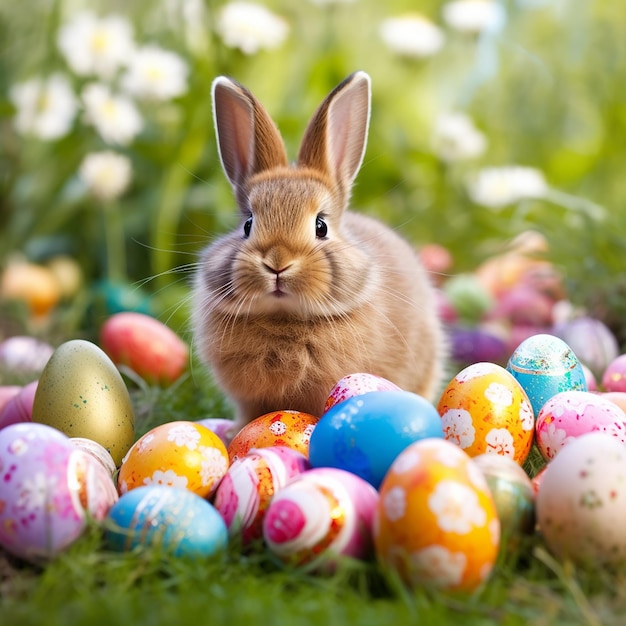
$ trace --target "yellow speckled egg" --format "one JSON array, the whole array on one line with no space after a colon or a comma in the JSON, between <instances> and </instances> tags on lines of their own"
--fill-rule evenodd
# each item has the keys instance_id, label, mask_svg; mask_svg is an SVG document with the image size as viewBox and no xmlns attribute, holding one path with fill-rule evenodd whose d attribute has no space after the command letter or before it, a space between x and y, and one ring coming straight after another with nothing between
<instances>
[{"instance_id":1,"label":"yellow speckled egg","mask_svg":"<svg viewBox=\"0 0 626 626\"><path fill-rule=\"evenodd\" d=\"M228 450L231 462L246 455L253 448L261 448L282 445L293 449L303 454L307 459L309 455L309 441L314 428L318 422L319 418L307 413L291 410L269 412L257 418L242 428L231 441Z\"/></svg>"},{"instance_id":2,"label":"yellow speckled egg","mask_svg":"<svg viewBox=\"0 0 626 626\"><path fill-rule=\"evenodd\" d=\"M49 425L71 437L82 437L95 441L109 451L117 467L135 440L133 408L128 390L117 368L106 354L96 344L83 340L70 340L60 345L51 356L40 377L33 404L32 421Z\"/></svg>"},{"instance_id":3,"label":"yellow speckled egg","mask_svg":"<svg viewBox=\"0 0 626 626\"><path fill-rule=\"evenodd\" d=\"M211 495L228 470L229 462L226 447L218 436L207 428L195 422L187 421L175 421L157 426L146 433L132 446L122 463L118 476L118 490L123 494L137 487L149 485L161 485L186 489L204 497Z\"/></svg>"},{"instance_id":4,"label":"yellow speckled egg","mask_svg":"<svg viewBox=\"0 0 626 626\"><path fill-rule=\"evenodd\" d=\"M532 406L522 387L507 370L496 364L484 362L470 365L464 369L453 378L443 392L437 407L442 423L445 439L458 445L471 457L486 453L494 453L509 457L521 465L526 459L532 445L535 425Z\"/></svg>"},{"instance_id":5,"label":"yellow speckled egg","mask_svg":"<svg viewBox=\"0 0 626 626\"><path fill-rule=\"evenodd\" d=\"M472 459L457 446L443 439L433 438L421 440L410 445L397 456L381 484L379 501L374 524L374 539L377 558L384 569L398 575L409 588L427 587L456 592L470 592L479 588L489 577L498 554L500 537L500 525L493 499L484 476Z\"/></svg>"}]
</instances>

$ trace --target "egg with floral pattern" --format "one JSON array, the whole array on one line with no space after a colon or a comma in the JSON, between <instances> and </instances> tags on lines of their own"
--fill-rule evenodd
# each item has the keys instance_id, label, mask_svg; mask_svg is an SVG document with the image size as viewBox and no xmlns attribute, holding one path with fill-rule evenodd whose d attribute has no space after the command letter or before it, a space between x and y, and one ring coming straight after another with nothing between
<instances>
[{"instance_id":1,"label":"egg with floral pattern","mask_svg":"<svg viewBox=\"0 0 626 626\"><path fill-rule=\"evenodd\" d=\"M454 592L471 592L477 590L488 579L498 555L500 538L500 524L494 502L485 477L474 461L458 446L443 439L432 438L415 442L400 453L391 466L379 490L380 494L374 525L374 541L377 558L384 571L393 577L399 577L409 589L430 588Z\"/></svg>"},{"instance_id":2,"label":"egg with floral pattern","mask_svg":"<svg viewBox=\"0 0 626 626\"><path fill-rule=\"evenodd\" d=\"M487 453L494 453L509 457L521 465L526 460L533 442L535 424L532 406L522 387L507 370L496 364L484 362L470 365L464 369L453 378L444 390L438 403L437 409L442 421L445 439L456 444L472 457Z\"/></svg>"},{"instance_id":3,"label":"egg with floral pattern","mask_svg":"<svg viewBox=\"0 0 626 626\"><path fill-rule=\"evenodd\" d=\"M285 446L293 449L303 454L308 458L309 441L314 428L320 419L308 413L292 410L284 410L267 413L253 420L243 427L233 438L228 447L228 451L231 462L246 455L252 448L261 448L273 446Z\"/></svg>"},{"instance_id":4,"label":"egg with floral pattern","mask_svg":"<svg viewBox=\"0 0 626 626\"><path fill-rule=\"evenodd\" d=\"M616 438L622 443L626 443L626 413L616 404L602 395L586 391L566 391L555 395L546 402L539 413L536 424L536 435L537 447L546 461L554 458L557 454L567 443L583 434L594 431L604 432Z\"/></svg>"},{"instance_id":5,"label":"egg with floral pattern","mask_svg":"<svg viewBox=\"0 0 626 626\"><path fill-rule=\"evenodd\" d=\"M262 537L262 524L264 515L272 497L291 479L310 468L310 464L302 453L284 446L253 449L233 462L215 492L214 505L224 520L230 536L240 536L244 545Z\"/></svg>"},{"instance_id":6,"label":"egg with floral pattern","mask_svg":"<svg viewBox=\"0 0 626 626\"><path fill-rule=\"evenodd\" d=\"M367 373L355 373L344 376L336 383L331 390L325 404L324 413L337 404L355 396L362 395L369 392L378 391L401 391L401 388L390 381L379 376Z\"/></svg>"},{"instance_id":7,"label":"egg with floral pattern","mask_svg":"<svg viewBox=\"0 0 626 626\"><path fill-rule=\"evenodd\" d=\"M195 422L187 421L174 421L157 426L146 433L136 441L123 460L118 475L118 490L123 494L137 487L151 485L161 485L187 489L203 497L210 496L228 470L229 462L227 450L220 438L209 429Z\"/></svg>"}]
</instances>

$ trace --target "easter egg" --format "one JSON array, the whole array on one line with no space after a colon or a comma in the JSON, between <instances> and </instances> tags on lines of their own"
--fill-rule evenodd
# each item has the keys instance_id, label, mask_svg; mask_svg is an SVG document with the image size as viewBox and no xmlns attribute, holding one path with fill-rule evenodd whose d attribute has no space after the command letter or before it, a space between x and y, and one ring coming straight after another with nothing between
<instances>
[{"instance_id":1,"label":"easter egg","mask_svg":"<svg viewBox=\"0 0 626 626\"><path fill-rule=\"evenodd\" d=\"M336 467L353 473L367 481L377 488L396 456L411 443L427 437L442 437L443 433L440 419L435 407L421 396L406 391L376 391L353 397L332 407L323 415L312 434L309 446L309 459L313 467Z\"/></svg>"},{"instance_id":2,"label":"easter egg","mask_svg":"<svg viewBox=\"0 0 626 626\"><path fill-rule=\"evenodd\" d=\"M626 519L626 447L615 437L599 432L585 433L568 443L547 466L539 486L536 503L537 518L542 537L550 551L559 558L566 559L588 566L596 567L606 564L623 564L626 560L626 526L619 521Z\"/></svg>"},{"instance_id":3,"label":"easter egg","mask_svg":"<svg viewBox=\"0 0 626 626\"><path fill-rule=\"evenodd\" d=\"M500 526L495 505L484 475L472 459L456 445L446 440L433 438L413 443L398 455L380 487L380 496L374 527L374 539L377 558L384 570L394 576L398 576L410 589L433 588L449 591L471 592L479 588L487 579L498 555L500 536Z\"/></svg>"},{"instance_id":4,"label":"easter egg","mask_svg":"<svg viewBox=\"0 0 626 626\"><path fill-rule=\"evenodd\" d=\"M379 494L369 483L346 471L334 468L319 468L306 471L294 478L276 493L270 502L263 521L263 536L270 552L282 562L309 570L332 570L342 555L360 559L369 557L372 550L372 522Z\"/></svg>"},{"instance_id":5,"label":"easter egg","mask_svg":"<svg viewBox=\"0 0 626 626\"><path fill-rule=\"evenodd\" d=\"M17 393L11 396L4 406L0 410L0 428L16 423L32 421L32 414L34 399L38 384L36 380L20 388Z\"/></svg>"},{"instance_id":6,"label":"easter egg","mask_svg":"<svg viewBox=\"0 0 626 626\"><path fill-rule=\"evenodd\" d=\"M17 335L6 339L0 343L0 369L5 369L14 373L22 374L26 375L33 374L39 375L54 352L52 346L33 337Z\"/></svg>"},{"instance_id":7,"label":"easter egg","mask_svg":"<svg viewBox=\"0 0 626 626\"><path fill-rule=\"evenodd\" d=\"M535 527L535 493L530 478L518 464L509 457L485 453L474 457L474 461L484 475L492 495L501 526L501 547L508 550L520 548L522 537L533 535Z\"/></svg>"},{"instance_id":8,"label":"easter egg","mask_svg":"<svg viewBox=\"0 0 626 626\"><path fill-rule=\"evenodd\" d=\"M139 312L120 312L108 318L102 327L100 333L100 344L115 364L128 366L148 382L165 385L169 385L179 378L187 368L189 360L189 350L187 344L170 328L155 318Z\"/></svg>"},{"instance_id":9,"label":"easter egg","mask_svg":"<svg viewBox=\"0 0 626 626\"><path fill-rule=\"evenodd\" d=\"M111 478L101 466L87 454L73 447L62 433L44 424L26 423L10 425L0 431L0 466L2 473L0 484L0 545L14 555L32 562L45 561L55 556L81 536L87 524L87 516L99 520L103 519L117 499L117 492Z\"/></svg>"},{"instance_id":10,"label":"easter egg","mask_svg":"<svg viewBox=\"0 0 626 626\"><path fill-rule=\"evenodd\" d=\"M253 448L260 448L274 446L287 446L299 452L308 457L310 437L320 418L307 413L293 410L284 410L271 412L256 418L241 429L233 438L228 448L229 455L231 462L246 455Z\"/></svg>"},{"instance_id":11,"label":"easter egg","mask_svg":"<svg viewBox=\"0 0 626 626\"><path fill-rule=\"evenodd\" d=\"M226 527L222 519L215 509L208 501L191 491L156 485L150 485L137 488L122 495L117 502L110 510L105 525L105 537L110 548L118 552L129 551L141 546L159 549L177 556L200 558L211 556L224 550L227 544L228 537Z\"/></svg>"},{"instance_id":12,"label":"easter egg","mask_svg":"<svg viewBox=\"0 0 626 626\"><path fill-rule=\"evenodd\" d=\"M606 392L626 392L626 354L623 354L612 360L607 366L602 375L602 386Z\"/></svg>"},{"instance_id":13,"label":"easter egg","mask_svg":"<svg viewBox=\"0 0 626 626\"><path fill-rule=\"evenodd\" d=\"M620 408L626 413L626 392L602 392L601 394L605 399L609 400L615 404Z\"/></svg>"},{"instance_id":14,"label":"easter egg","mask_svg":"<svg viewBox=\"0 0 626 626\"><path fill-rule=\"evenodd\" d=\"M43 266L28 262L17 261L9 264L0 276L0 299L22 301L34 316L45 316L53 310L61 299L61 288L55 276L51 270Z\"/></svg>"},{"instance_id":15,"label":"easter egg","mask_svg":"<svg viewBox=\"0 0 626 626\"><path fill-rule=\"evenodd\" d=\"M226 523L230 536L241 536L243 543L247 544L254 540L262 538L262 524L265 513L271 499L290 479L308 469L310 465L305 456L293 449L281 446L254 449L232 463L215 492L214 505Z\"/></svg>"},{"instance_id":16,"label":"easter egg","mask_svg":"<svg viewBox=\"0 0 626 626\"><path fill-rule=\"evenodd\" d=\"M4 408L12 398L16 396L20 392L22 388L20 385L0 385L0 415L1 417ZM0 418L0 429L2 426L2 419Z\"/></svg>"},{"instance_id":17,"label":"easter egg","mask_svg":"<svg viewBox=\"0 0 626 626\"><path fill-rule=\"evenodd\" d=\"M90 455L103 466L109 476L113 476L117 469L114 461L109 452L99 443L86 438L75 437L69 439L70 443Z\"/></svg>"},{"instance_id":18,"label":"easter egg","mask_svg":"<svg viewBox=\"0 0 626 626\"><path fill-rule=\"evenodd\" d=\"M194 422L188 421L174 421L154 427L137 440L123 460L118 475L118 487L121 494L139 487L149 485L159 485L187 489L203 497L210 496L226 473L229 463L227 451L220 438L208 429Z\"/></svg>"},{"instance_id":19,"label":"easter egg","mask_svg":"<svg viewBox=\"0 0 626 626\"><path fill-rule=\"evenodd\" d=\"M506 368L520 384L525 391L531 404L536 418L540 409L549 398L560 392L570 390L587 391L585 375L579 360L569 346L561 339L555 336L547 334L536 334L521 342L509 359Z\"/></svg>"},{"instance_id":20,"label":"easter egg","mask_svg":"<svg viewBox=\"0 0 626 626\"><path fill-rule=\"evenodd\" d=\"M324 413L333 406L352 397L366 393L376 391L401 391L399 387L390 381L376 375L365 373L354 373L343 377L333 387L325 404Z\"/></svg>"},{"instance_id":21,"label":"easter egg","mask_svg":"<svg viewBox=\"0 0 626 626\"><path fill-rule=\"evenodd\" d=\"M493 453L509 457L521 464L525 461L532 445L534 432L534 419L531 405L523 389L511 374L501 366L491 363L475 363L466 367L451 380L443 392L437 406L437 410L440 415L445 439L459 445L470 457L485 453Z\"/></svg>"},{"instance_id":22,"label":"easter egg","mask_svg":"<svg viewBox=\"0 0 626 626\"><path fill-rule=\"evenodd\" d=\"M237 431L236 424L232 419L222 418L204 418L196 421L197 423L207 428L216 434L222 441L227 448Z\"/></svg>"},{"instance_id":23,"label":"easter egg","mask_svg":"<svg viewBox=\"0 0 626 626\"><path fill-rule=\"evenodd\" d=\"M586 391L566 391L557 394L548 400L539 412L536 424L536 437L537 445L544 459L548 460L554 458L561 449L571 440L585 433L593 431L601 431L616 437L621 443L626 443L626 415L622 409L608 399L599 394Z\"/></svg>"},{"instance_id":24,"label":"easter egg","mask_svg":"<svg viewBox=\"0 0 626 626\"><path fill-rule=\"evenodd\" d=\"M40 376L32 411L32 420L56 428L70 437L84 437L96 441L108 450L118 466L135 439L133 408L128 390L119 372L108 356L96 344L83 340L70 340L60 345L53 353Z\"/></svg>"}]
</instances>

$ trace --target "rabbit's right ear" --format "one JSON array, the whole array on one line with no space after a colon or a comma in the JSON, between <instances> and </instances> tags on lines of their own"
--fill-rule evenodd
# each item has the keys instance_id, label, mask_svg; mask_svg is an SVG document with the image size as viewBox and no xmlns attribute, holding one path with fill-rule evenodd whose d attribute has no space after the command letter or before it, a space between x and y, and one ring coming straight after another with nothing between
<instances>
[{"instance_id":1,"label":"rabbit's right ear","mask_svg":"<svg viewBox=\"0 0 626 626\"><path fill-rule=\"evenodd\" d=\"M276 167L287 165L287 157L284 143L276 126L264 108L248 90L230 78L222 76L214 80L212 88L214 119L220 157L225 174L236 192L245 192L246 181L254 174Z\"/></svg>"}]
</instances>

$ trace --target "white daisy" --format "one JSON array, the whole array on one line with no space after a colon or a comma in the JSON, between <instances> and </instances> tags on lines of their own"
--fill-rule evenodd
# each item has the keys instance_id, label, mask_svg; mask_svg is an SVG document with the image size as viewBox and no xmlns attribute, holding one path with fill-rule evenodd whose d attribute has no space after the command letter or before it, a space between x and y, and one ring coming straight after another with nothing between
<instances>
[{"instance_id":1,"label":"white daisy","mask_svg":"<svg viewBox=\"0 0 626 626\"><path fill-rule=\"evenodd\" d=\"M79 175L92 195L103 200L110 200L120 197L129 186L132 175L132 170L130 161L127 157L112 151L104 151L86 155L79 168Z\"/></svg>"},{"instance_id":2,"label":"white daisy","mask_svg":"<svg viewBox=\"0 0 626 626\"><path fill-rule=\"evenodd\" d=\"M431 143L434 153L442 160L450 163L480 157L486 150L487 142L485 135L477 129L470 117L463 113L458 112L454 113L445 113L438 116L435 123Z\"/></svg>"},{"instance_id":3,"label":"white daisy","mask_svg":"<svg viewBox=\"0 0 626 626\"><path fill-rule=\"evenodd\" d=\"M445 4L442 9L442 16L447 25L458 31L467 33L498 32L503 27L506 20L506 15L502 4L494 0L455 0Z\"/></svg>"},{"instance_id":4,"label":"white daisy","mask_svg":"<svg viewBox=\"0 0 626 626\"><path fill-rule=\"evenodd\" d=\"M483 168L468 181L467 189L472 201L478 204L495 209L501 208L527 198L540 198L546 195L549 190L547 183L541 171L531 167L513 166Z\"/></svg>"},{"instance_id":5,"label":"white daisy","mask_svg":"<svg viewBox=\"0 0 626 626\"><path fill-rule=\"evenodd\" d=\"M71 129L78 107L77 100L67 78L58 72L47 78L34 78L15 85L10 89L9 96L17 110L14 122L17 131L23 134L31 134L43 140L56 140L66 135Z\"/></svg>"},{"instance_id":6,"label":"white daisy","mask_svg":"<svg viewBox=\"0 0 626 626\"><path fill-rule=\"evenodd\" d=\"M445 39L442 30L431 21L419 14L410 14L402 16L388 18L383 21L380 27L380 36L389 49L400 55L419 58L431 56L435 54L443 47Z\"/></svg>"}]
</instances>

